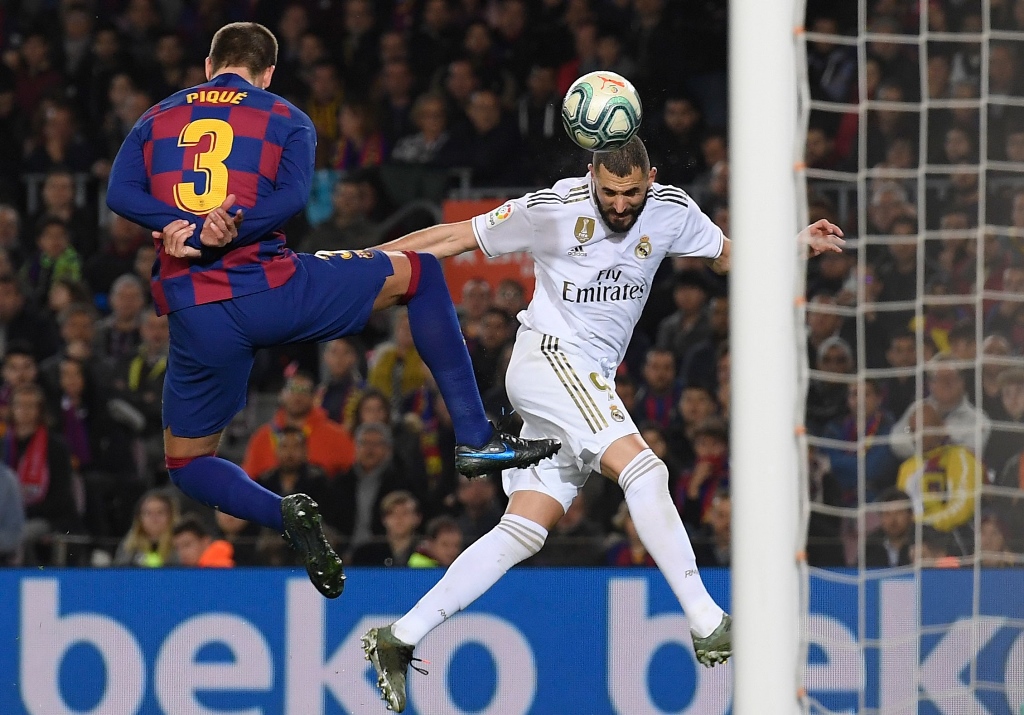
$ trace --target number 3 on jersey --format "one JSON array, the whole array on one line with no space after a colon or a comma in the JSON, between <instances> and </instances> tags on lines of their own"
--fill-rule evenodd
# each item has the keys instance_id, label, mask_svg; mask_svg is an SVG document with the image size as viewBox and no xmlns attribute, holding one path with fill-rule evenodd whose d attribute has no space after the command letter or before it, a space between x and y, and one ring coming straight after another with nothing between
<instances>
[{"instance_id":1,"label":"number 3 on jersey","mask_svg":"<svg viewBox=\"0 0 1024 715\"><path fill-rule=\"evenodd\" d=\"M220 205L228 195L229 172L224 162L231 152L234 137L231 125L225 120L206 118L189 122L181 131L178 141L179 147L195 147L206 136L210 136L210 144L208 150L195 154L193 170L205 174L205 191L196 193L196 182L180 182L173 186L175 202L179 208L198 215L204 215Z\"/></svg>"}]
</instances>

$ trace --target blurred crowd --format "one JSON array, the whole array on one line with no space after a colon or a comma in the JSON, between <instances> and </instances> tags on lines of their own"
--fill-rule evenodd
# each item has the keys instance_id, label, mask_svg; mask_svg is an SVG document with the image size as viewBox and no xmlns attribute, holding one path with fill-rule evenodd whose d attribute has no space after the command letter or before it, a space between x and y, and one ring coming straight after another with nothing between
<instances>
[{"instance_id":1,"label":"blurred crowd","mask_svg":"<svg viewBox=\"0 0 1024 715\"><path fill-rule=\"evenodd\" d=\"M729 235L725 1L721 0L249 0L24 0L0 6L0 246L0 563L141 566L290 564L293 558L277 535L192 502L168 485L161 447L160 399L167 352L167 322L149 308L148 281L155 251L147 231L105 211L102 198L111 160L134 121L156 100L203 81L203 61L213 32L227 21L256 20L275 30L281 50L272 86L310 115L318 130L317 176L310 204L285 228L291 247L307 251L364 248L437 220L439 201L453 191L501 200L586 171L588 157L567 139L559 123L560 98L574 77L596 68L616 70L637 84L646 111L642 132L661 182L682 186ZM1024 176L1015 190L1024 142L1012 104L995 99L1017 87L1018 62L1011 56L998 83L996 46L981 52L979 41L928 43L928 88L919 87L916 2L871 1L870 29L895 41L869 43L866 83L857 74L854 17L835 14L835 3L809 2L809 72L816 106L806 144L811 218L827 217L842 225L855 250L812 261L807 286L812 500L808 558L814 566L857 564L863 535L870 566L905 565L917 556L963 561L990 531L1001 534L1007 554L1024 536L1013 506L1024 479L1020 455L1024 442L1024 267L1017 225L1024 231ZM506 502L499 482L455 475L451 418L413 345L404 311L376 316L360 337L261 351L251 377L249 405L227 429L221 452L278 494L307 492L320 503L331 537L353 565L442 566L498 522ZM702 566L730 564L728 283L698 260L681 258L663 264L616 381L616 391L671 475L670 487ZM651 565L615 483L594 476L533 560L536 565ZM515 428L503 381L511 344L531 287L481 276L464 283L456 297L477 381L492 418ZM980 20L969 1L930 2L927 21L934 31L973 32ZM1024 2L993 2L993 25L1015 29ZM885 105L858 109L860 84ZM981 520L974 515L981 485L993 491ZM920 120L923 96L973 101L935 103ZM414 217L405 208L422 199L436 209ZM977 168L981 149L990 160L990 177ZM859 156L868 156L866 181L858 181ZM987 104L978 100L981 76L988 76ZM1001 225L978 238L977 225Z\"/></svg>"},{"instance_id":2,"label":"blurred crowd","mask_svg":"<svg viewBox=\"0 0 1024 715\"><path fill-rule=\"evenodd\" d=\"M824 2L809 4L808 71L812 104L806 147L810 219L829 217L858 239L856 249L811 264L807 285L807 357L811 371L806 423L811 445L810 475L814 501L808 559L822 565L910 566L917 557L928 565L1017 564L1024 549L1024 519L1019 508L1024 482L1024 134L1024 34L1024 1L874 0L867 3L864 75L858 71L856 4L846 9Z\"/></svg>"}]
</instances>

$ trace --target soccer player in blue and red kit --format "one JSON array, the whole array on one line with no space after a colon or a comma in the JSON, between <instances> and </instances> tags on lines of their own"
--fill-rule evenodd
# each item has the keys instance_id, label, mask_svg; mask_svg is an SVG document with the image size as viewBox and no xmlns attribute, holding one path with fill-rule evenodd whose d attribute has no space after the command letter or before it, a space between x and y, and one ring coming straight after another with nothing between
<instances>
[{"instance_id":1,"label":"soccer player in blue and red kit","mask_svg":"<svg viewBox=\"0 0 1024 715\"><path fill-rule=\"evenodd\" d=\"M171 343L163 396L163 418L166 460L171 480L187 495L225 512L278 530L303 557L311 580L324 595L336 598L345 586L342 563L324 536L316 503L305 495L279 496L263 488L236 465L214 455L224 428L245 403L248 379L256 349L295 342L325 341L362 331L371 311L407 303L416 348L432 373L455 421L457 469L470 476L536 463L560 448L556 440L524 440L496 432L485 416L471 364L438 260L428 253L368 251L299 255L286 248L281 226L308 203L317 135L309 118L293 105L268 91L277 57L277 41L269 30L255 23L232 23L216 32L206 64L208 83L178 92L146 112L131 130L113 163L106 203L116 213L153 230L158 248L151 287L157 312L169 315Z\"/></svg>"}]
</instances>

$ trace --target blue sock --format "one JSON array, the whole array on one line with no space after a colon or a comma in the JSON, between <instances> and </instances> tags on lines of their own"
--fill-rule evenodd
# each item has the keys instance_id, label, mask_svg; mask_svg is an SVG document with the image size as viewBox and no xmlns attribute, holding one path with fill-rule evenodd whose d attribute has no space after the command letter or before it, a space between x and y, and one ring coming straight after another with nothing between
<instances>
[{"instance_id":1,"label":"blue sock","mask_svg":"<svg viewBox=\"0 0 1024 715\"><path fill-rule=\"evenodd\" d=\"M487 419L473 371L472 364L439 261L433 254L406 252L413 268L407 302L411 332L417 351L432 374L451 415L457 443L474 447L482 446L492 437L493 429Z\"/></svg>"},{"instance_id":2,"label":"blue sock","mask_svg":"<svg viewBox=\"0 0 1024 715\"><path fill-rule=\"evenodd\" d=\"M258 523L280 533L284 532L281 511L281 497L268 490L248 476L240 467L229 461L213 456L204 456L189 460L167 459L170 478L185 494L204 504L241 519Z\"/></svg>"}]
</instances>

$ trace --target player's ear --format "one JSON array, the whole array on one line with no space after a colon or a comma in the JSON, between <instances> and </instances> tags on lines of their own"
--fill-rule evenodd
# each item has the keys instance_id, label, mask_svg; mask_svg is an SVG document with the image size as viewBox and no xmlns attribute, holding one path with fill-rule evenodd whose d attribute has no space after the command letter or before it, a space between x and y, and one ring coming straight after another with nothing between
<instances>
[{"instance_id":1,"label":"player's ear","mask_svg":"<svg viewBox=\"0 0 1024 715\"><path fill-rule=\"evenodd\" d=\"M213 67L211 58L208 56L205 60L205 74L208 81L213 78Z\"/></svg>"},{"instance_id":2,"label":"player's ear","mask_svg":"<svg viewBox=\"0 0 1024 715\"><path fill-rule=\"evenodd\" d=\"M657 172L657 167L652 166L649 172L648 181L649 184L656 182Z\"/></svg>"},{"instance_id":3,"label":"player's ear","mask_svg":"<svg viewBox=\"0 0 1024 715\"><path fill-rule=\"evenodd\" d=\"M262 89L266 89L269 87L275 68L273 65L264 70L261 78L262 82Z\"/></svg>"}]
</instances>

